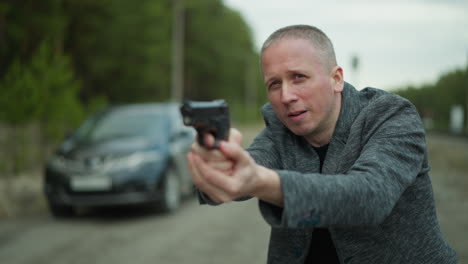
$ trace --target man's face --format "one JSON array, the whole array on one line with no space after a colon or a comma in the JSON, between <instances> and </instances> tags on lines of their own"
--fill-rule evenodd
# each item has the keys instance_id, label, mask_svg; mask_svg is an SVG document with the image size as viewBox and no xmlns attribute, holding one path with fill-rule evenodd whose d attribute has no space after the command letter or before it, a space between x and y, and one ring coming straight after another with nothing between
<instances>
[{"instance_id":1,"label":"man's face","mask_svg":"<svg viewBox=\"0 0 468 264\"><path fill-rule=\"evenodd\" d=\"M297 135L306 137L309 142L319 140L325 134L331 137L339 114L343 81L342 69L336 66L331 70L326 68L321 60L317 51L308 40L287 38L275 42L265 50L262 56L262 68L264 80L267 88L269 99L277 116L287 128Z\"/></svg>"}]
</instances>

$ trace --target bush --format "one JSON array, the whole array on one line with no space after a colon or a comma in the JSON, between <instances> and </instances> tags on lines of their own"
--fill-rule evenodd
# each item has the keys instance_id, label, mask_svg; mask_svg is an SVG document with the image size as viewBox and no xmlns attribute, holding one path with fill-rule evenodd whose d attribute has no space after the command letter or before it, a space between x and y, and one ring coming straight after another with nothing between
<instances>
[{"instance_id":1,"label":"bush","mask_svg":"<svg viewBox=\"0 0 468 264\"><path fill-rule=\"evenodd\" d=\"M0 103L1 107L0 120L14 130L22 129L27 124L37 121L40 127L42 153L47 153L47 147L60 139L68 129L77 125L83 118L83 108L78 98L78 94L80 87L80 82L75 79L68 57L52 51L47 42L43 42L36 51L28 63L22 63L18 58L13 62L0 84ZM23 152L19 149L29 149L24 144L20 144L21 140L10 139L7 148L11 153L10 157L14 174L28 166L22 160Z\"/></svg>"}]
</instances>

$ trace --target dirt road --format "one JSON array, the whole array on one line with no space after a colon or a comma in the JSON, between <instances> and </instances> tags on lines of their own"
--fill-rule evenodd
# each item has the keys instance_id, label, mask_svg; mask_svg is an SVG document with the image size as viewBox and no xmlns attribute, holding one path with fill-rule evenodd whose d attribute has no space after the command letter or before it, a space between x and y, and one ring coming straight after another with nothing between
<instances>
[{"instance_id":1,"label":"dirt road","mask_svg":"<svg viewBox=\"0 0 468 264\"><path fill-rule=\"evenodd\" d=\"M151 263L209 263L265 263L269 229L258 212L256 200L239 203L233 203L217 207L201 206L193 199L184 203L182 209L172 215L156 214L140 209L124 209L86 212L74 220L57 220L49 216L47 212L41 212L28 217L0 221L0 263L11 264L46 264L100 263L104 264ZM435 135L431 135L428 140L432 166L432 179L442 231L449 242L457 251L460 257L460 263L468 263L468 140Z\"/></svg>"},{"instance_id":2,"label":"dirt road","mask_svg":"<svg viewBox=\"0 0 468 264\"><path fill-rule=\"evenodd\" d=\"M214 208L198 205L194 199L186 202L181 210L172 215L156 215L142 209L112 209L96 212L89 212L74 220L56 220L45 214L29 219L19 219L15 221L3 221L0 226L0 263L11 264L37 264L110 263L115 264L142 263L214 263L265 263L268 234L268 228L260 217L255 200L243 203L228 204Z\"/></svg>"},{"instance_id":3,"label":"dirt road","mask_svg":"<svg viewBox=\"0 0 468 264\"><path fill-rule=\"evenodd\" d=\"M444 237L457 252L459 256L460 264L468 264L468 138L457 138L440 135L431 134L428 138L429 155L432 168L431 177L439 220Z\"/></svg>"}]
</instances>

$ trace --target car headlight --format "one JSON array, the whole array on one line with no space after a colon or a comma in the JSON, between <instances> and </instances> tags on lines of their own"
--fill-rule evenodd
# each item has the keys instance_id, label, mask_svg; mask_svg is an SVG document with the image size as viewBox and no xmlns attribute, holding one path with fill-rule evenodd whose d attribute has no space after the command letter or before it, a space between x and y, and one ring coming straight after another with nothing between
<instances>
[{"instance_id":1,"label":"car headlight","mask_svg":"<svg viewBox=\"0 0 468 264\"><path fill-rule=\"evenodd\" d=\"M153 151L148 151L146 152L136 152L126 156L122 156L118 158L113 159L109 159L104 162L102 169L106 171L125 169L136 169L142 166L147 163L151 163L161 161L162 157L161 153Z\"/></svg>"},{"instance_id":2,"label":"car headlight","mask_svg":"<svg viewBox=\"0 0 468 264\"><path fill-rule=\"evenodd\" d=\"M159 152L153 151L145 151L143 152L136 152L129 154L121 155L123 154L91 157L85 159L73 160L68 159L60 155L53 155L49 161L49 166L57 171L80 174L87 173L97 173L101 172L105 173L110 171L127 169L128 170L134 170L148 163L160 162L164 156Z\"/></svg>"}]
</instances>

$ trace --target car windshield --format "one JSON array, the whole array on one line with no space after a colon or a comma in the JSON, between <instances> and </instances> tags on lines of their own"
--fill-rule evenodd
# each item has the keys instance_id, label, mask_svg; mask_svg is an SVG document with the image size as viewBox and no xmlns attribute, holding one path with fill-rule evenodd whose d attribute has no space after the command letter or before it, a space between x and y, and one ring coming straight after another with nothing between
<instances>
[{"instance_id":1,"label":"car windshield","mask_svg":"<svg viewBox=\"0 0 468 264\"><path fill-rule=\"evenodd\" d=\"M162 139L167 130L167 125L164 121L164 114L158 111L143 111L140 109L117 109L94 117L87 120L78 130L76 135L79 141L91 141L91 142L108 140L112 139L121 138L137 137L150 138L158 137Z\"/></svg>"}]
</instances>

